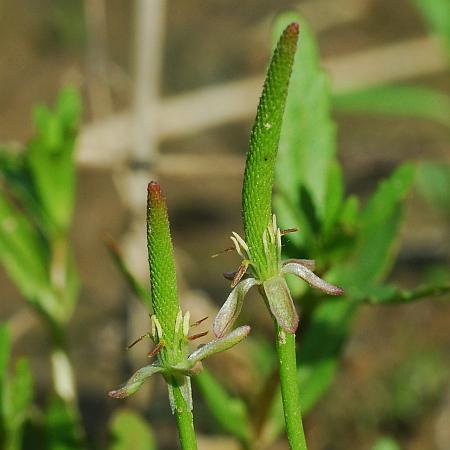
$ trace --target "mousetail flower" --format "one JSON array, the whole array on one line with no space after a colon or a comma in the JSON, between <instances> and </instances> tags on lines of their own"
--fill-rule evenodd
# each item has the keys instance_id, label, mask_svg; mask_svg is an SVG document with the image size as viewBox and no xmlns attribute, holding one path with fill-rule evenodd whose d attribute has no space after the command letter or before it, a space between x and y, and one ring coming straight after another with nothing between
<instances>
[{"instance_id":1,"label":"mousetail flower","mask_svg":"<svg viewBox=\"0 0 450 450\"><path fill-rule=\"evenodd\" d=\"M272 190L275 166L282 122L292 68L296 51L299 32L299 23L292 23L284 31L279 40L273 55L267 74L257 110L255 122L252 129L246 163L242 196L243 218L245 235L245 239L255 263L255 268L257 272L263 268L265 263L265 255L262 237L272 216Z\"/></svg>"},{"instance_id":2,"label":"mousetail flower","mask_svg":"<svg viewBox=\"0 0 450 450\"><path fill-rule=\"evenodd\" d=\"M162 329L162 337L167 344L173 342L174 338L176 321L179 310L179 305L173 248L170 231L166 202L159 183L153 181L148 184L147 211L147 235L148 257L150 269L152 307Z\"/></svg>"}]
</instances>

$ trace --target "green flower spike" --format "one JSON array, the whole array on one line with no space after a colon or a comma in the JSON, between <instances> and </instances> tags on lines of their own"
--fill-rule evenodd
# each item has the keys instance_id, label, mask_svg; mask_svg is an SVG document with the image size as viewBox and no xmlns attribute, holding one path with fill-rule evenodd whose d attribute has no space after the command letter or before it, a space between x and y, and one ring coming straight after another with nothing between
<instances>
[{"instance_id":1,"label":"green flower spike","mask_svg":"<svg viewBox=\"0 0 450 450\"><path fill-rule=\"evenodd\" d=\"M169 389L169 396L172 412L179 412L179 406L177 402L177 388L180 392L188 409L192 411L192 402L190 377L200 372L202 368L202 360L209 356L226 350L242 341L250 332L250 326L243 326L236 329L225 337L213 340L190 353L188 342L207 334L202 332L189 337L190 328L199 325L203 320L191 324L189 311L183 314L179 305L172 245L165 199L157 182L151 182L148 186L147 229L148 235L148 250L151 280L151 290L152 304L155 314L151 316L151 331L132 343L129 347L134 345L145 337L149 337L154 342L154 349L149 353L149 357L157 357L155 362L140 369L120 388L109 392L110 396L116 398L124 398L134 394L149 377L156 373L161 373L167 381Z\"/></svg>"},{"instance_id":2,"label":"green flower spike","mask_svg":"<svg viewBox=\"0 0 450 450\"><path fill-rule=\"evenodd\" d=\"M281 236L296 229L282 231L277 227L276 218L272 213L272 190L276 159L284 110L292 68L297 46L299 27L298 23L291 23L284 31L273 54L264 85L251 135L244 176L242 203L245 240L233 231L231 238L236 250L243 260L238 270L234 275L232 285L233 289L214 321L213 328L215 335L219 337L226 335L232 327L241 310L244 297L253 286L257 285L271 313L280 327L287 332L295 333L299 320L284 276L288 273L294 274L308 282L312 286L332 295L341 295L343 290L322 280L312 272L314 261L306 260L288 260L283 262L281 258ZM252 276L247 278L248 268Z\"/></svg>"}]
</instances>

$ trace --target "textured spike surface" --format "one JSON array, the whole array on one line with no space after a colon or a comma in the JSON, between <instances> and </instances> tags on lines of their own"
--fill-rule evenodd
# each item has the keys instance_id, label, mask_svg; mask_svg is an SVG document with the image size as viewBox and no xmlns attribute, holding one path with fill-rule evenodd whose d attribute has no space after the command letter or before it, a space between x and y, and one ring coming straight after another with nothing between
<instances>
[{"instance_id":1,"label":"textured spike surface","mask_svg":"<svg viewBox=\"0 0 450 450\"><path fill-rule=\"evenodd\" d=\"M265 259L262 235L268 224L271 217L272 190L276 158L280 136L281 127L292 67L296 51L299 31L298 23L292 23L284 31L277 45L270 64L259 103L255 122L252 130L244 177L243 192L243 217L246 241L249 246L252 257L257 266L263 267Z\"/></svg>"},{"instance_id":2,"label":"textured spike surface","mask_svg":"<svg viewBox=\"0 0 450 450\"><path fill-rule=\"evenodd\" d=\"M147 215L147 240L151 282L151 289L152 301L154 312L160 323L163 331L163 339L167 342L172 342L174 337L176 319L179 309L179 303L177 289L173 248L170 233L169 223L165 198L162 193L159 183L152 181L148 186Z\"/></svg>"}]
</instances>

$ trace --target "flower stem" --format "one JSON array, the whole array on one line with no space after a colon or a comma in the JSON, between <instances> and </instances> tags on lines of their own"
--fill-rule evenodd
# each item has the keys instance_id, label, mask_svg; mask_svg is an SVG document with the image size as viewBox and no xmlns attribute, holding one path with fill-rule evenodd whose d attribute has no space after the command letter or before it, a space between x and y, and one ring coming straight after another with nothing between
<instances>
[{"instance_id":1,"label":"flower stem","mask_svg":"<svg viewBox=\"0 0 450 450\"><path fill-rule=\"evenodd\" d=\"M193 416L189 406L183 396L182 393L181 387L174 382L171 387L175 404L175 408L174 412L178 428L179 438L182 450L197 450L197 445L193 422Z\"/></svg>"},{"instance_id":2,"label":"flower stem","mask_svg":"<svg viewBox=\"0 0 450 450\"><path fill-rule=\"evenodd\" d=\"M281 390L285 421L287 434L291 450L307 450L307 446L302 422L296 365L295 338L295 334L284 331L275 321L277 337L276 338L276 344L279 362Z\"/></svg>"}]
</instances>

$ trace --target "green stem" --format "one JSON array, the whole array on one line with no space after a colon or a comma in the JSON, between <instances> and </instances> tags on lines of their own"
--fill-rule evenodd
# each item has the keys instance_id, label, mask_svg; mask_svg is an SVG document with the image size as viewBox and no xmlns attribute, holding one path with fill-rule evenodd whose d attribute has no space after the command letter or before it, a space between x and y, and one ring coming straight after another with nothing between
<instances>
[{"instance_id":1,"label":"green stem","mask_svg":"<svg viewBox=\"0 0 450 450\"><path fill-rule=\"evenodd\" d=\"M181 388L175 381L171 386L175 403L175 409L174 414L176 418L178 428L179 438L182 450L197 450L197 445L193 422L193 416L189 406L183 397Z\"/></svg>"},{"instance_id":2,"label":"green stem","mask_svg":"<svg viewBox=\"0 0 450 450\"><path fill-rule=\"evenodd\" d=\"M300 400L297 377L295 342L295 334L289 333L285 331L275 322L277 336L276 340L276 344L279 362L281 390L285 421L287 434L291 450L307 450L307 446L301 416Z\"/></svg>"}]
</instances>

